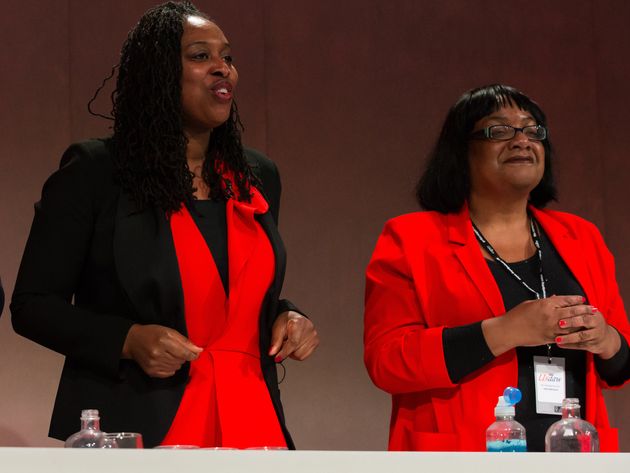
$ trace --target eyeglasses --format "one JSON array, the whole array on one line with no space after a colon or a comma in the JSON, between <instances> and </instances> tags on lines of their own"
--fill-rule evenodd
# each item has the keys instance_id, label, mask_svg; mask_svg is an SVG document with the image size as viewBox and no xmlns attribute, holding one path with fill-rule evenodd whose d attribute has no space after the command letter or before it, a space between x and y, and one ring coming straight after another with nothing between
<instances>
[{"instance_id":1,"label":"eyeglasses","mask_svg":"<svg viewBox=\"0 0 630 473\"><path fill-rule=\"evenodd\" d=\"M473 132L468 136L472 139L485 139L503 141L511 140L515 136L517 132L522 132L529 140L536 141L541 141L547 139L547 130L544 126L538 125L531 125L520 128L507 125L493 125Z\"/></svg>"}]
</instances>

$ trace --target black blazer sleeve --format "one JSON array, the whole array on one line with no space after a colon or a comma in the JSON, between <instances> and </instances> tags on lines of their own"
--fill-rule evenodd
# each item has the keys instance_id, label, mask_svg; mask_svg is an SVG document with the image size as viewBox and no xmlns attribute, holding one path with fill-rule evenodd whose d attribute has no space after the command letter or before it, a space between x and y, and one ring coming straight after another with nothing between
<instances>
[{"instance_id":1,"label":"black blazer sleeve","mask_svg":"<svg viewBox=\"0 0 630 473\"><path fill-rule=\"evenodd\" d=\"M13 327L16 332L81 364L113 376L117 374L122 348L127 333L133 322L114 313L100 313L73 305L72 301L80 284L85 261L88 253L98 211L98 196L103 194L103 184L112 173L103 168L104 164L91 155L88 148L82 145L76 145L69 148L64 155L60 169L49 178L43 188L41 199L35 206L35 215L18 274L11 305Z\"/></svg>"}]
</instances>

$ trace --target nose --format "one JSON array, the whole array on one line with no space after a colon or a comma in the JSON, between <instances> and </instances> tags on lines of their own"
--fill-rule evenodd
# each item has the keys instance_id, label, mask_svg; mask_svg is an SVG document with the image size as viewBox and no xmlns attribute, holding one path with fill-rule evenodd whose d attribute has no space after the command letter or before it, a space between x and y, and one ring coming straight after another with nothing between
<instances>
[{"instance_id":1,"label":"nose","mask_svg":"<svg viewBox=\"0 0 630 473\"><path fill-rule=\"evenodd\" d=\"M230 69L227 63L223 59L219 57L212 61L211 64L210 75L226 78L230 75Z\"/></svg>"},{"instance_id":2,"label":"nose","mask_svg":"<svg viewBox=\"0 0 630 473\"><path fill-rule=\"evenodd\" d=\"M522 148L529 148L531 145L531 140L526 136L522 130L516 130L514 137L509 142L511 147Z\"/></svg>"}]
</instances>

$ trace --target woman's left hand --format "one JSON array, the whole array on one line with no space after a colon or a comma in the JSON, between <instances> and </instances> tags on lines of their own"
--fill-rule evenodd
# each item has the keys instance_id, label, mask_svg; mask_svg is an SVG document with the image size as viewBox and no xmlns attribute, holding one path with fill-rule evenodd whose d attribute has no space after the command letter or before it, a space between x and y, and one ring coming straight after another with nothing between
<instances>
[{"instance_id":1,"label":"woman's left hand","mask_svg":"<svg viewBox=\"0 0 630 473\"><path fill-rule=\"evenodd\" d=\"M275 361L280 362L288 357L301 361L309 357L317 347L319 343L319 338L313 323L309 319L294 311L287 311L280 314L277 318L272 328L271 345L269 352L269 356L275 356Z\"/></svg>"},{"instance_id":2,"label":"woman's left hand","mask_svg":"<svg viewBox=\"0 0 630 473\"><path fill-rule=\"evenodd\" d=\"M593 307L593 315L581 315L559 320L559 326L562 330L561 335L556 338L556 342L559 347L567 349L576 349L585 350L598 355L603 359L608 359L613 357L619 350L621 346L620 334L612 326L608 325L601 312Z\"/></svg>"}]
</instances>

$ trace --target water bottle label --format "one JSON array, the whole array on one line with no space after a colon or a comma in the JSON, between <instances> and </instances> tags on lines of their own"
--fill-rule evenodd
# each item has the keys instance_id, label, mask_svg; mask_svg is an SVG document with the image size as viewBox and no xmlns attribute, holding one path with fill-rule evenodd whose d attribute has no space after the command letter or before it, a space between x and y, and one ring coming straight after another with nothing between
<instances>
[{"instance_id":1,"label":"water bottle label","mask_svg":"<svg viewBox=\"0 0 630 473\"><path fill-rule=\"evenodd\" d=\"M543 414L561 415L562 400L565 398L566 390L565 358L559 357L534 356L534 375L536 398L536 413Z\"/></svg>"},{"instance_id":2,"label":"water bottle label","mask_svg":"<svg viewBox=\"0 0 630 473\"><path fill-rule=\"evenodd\" d=\"M486 446L488 452L527 452L526 439L513 439L511 440L495 441L487 442Z\"/></svg>"}]
</instances>

